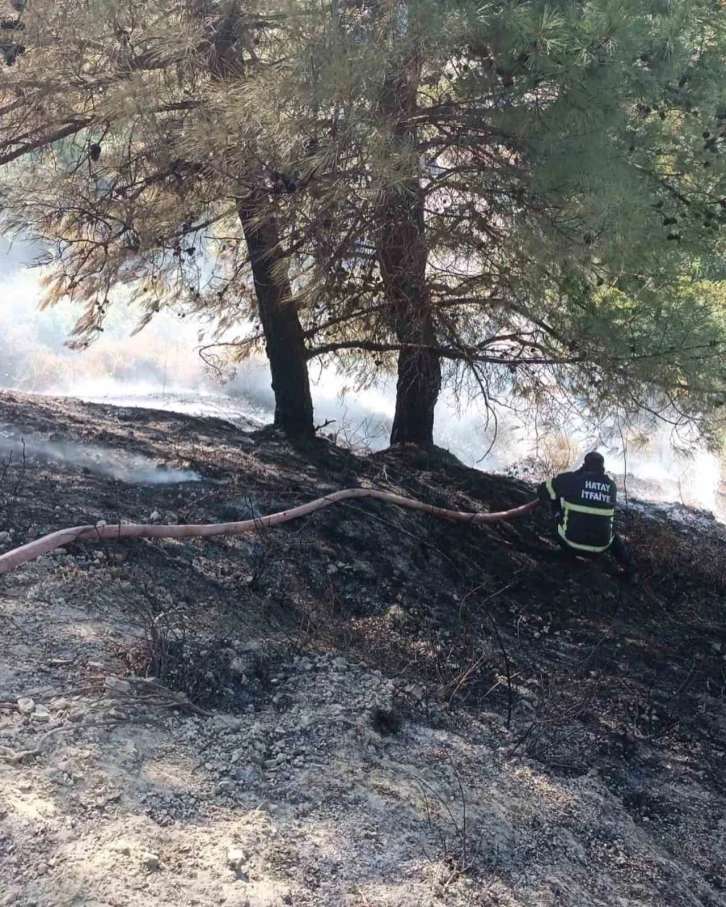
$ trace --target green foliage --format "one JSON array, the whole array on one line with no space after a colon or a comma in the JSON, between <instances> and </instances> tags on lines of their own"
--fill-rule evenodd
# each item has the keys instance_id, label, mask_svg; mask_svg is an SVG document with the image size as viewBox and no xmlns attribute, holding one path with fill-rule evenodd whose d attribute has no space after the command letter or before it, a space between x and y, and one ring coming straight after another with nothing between
<instances>
[{"instance_id":1,"label":"green foliage","mask_svg":"<svg viewBox=\"0 0 726 907\"><path fill-rule=\"evenodd\" d=\"M164 305L204 314L220 331L257 317L235 198L252 186L262 186L283 236L310 355L332 358L360 384L392 369L400 344L379 265L383 202L396 194L422 206L427 259L425 298L410 301L429 315L437 338L431 348L450 364L447 378L488 398L505 390L542 409L557 385L576 405L601 416L647 408L715 434L726 385L723 263L726 226L726 8L710 0L594 0L579 3L460 0L288 0L254 4L190 0L143 5L131 0L92 3L35 0L24 15L24 52L0 82L0 191L7 223L54 243L48 300L74 297L86 306L77 330L80 342L89 341L102 324L115 286L125 283L145 319Z\"/></svg>"},{"instance_id":2,"label":"green foliage","mask_svg":"<svg viewBox=\"0 0 726 907\"><path fill-rule=\"evenodd\" d=\"M454 363L453 379L466 367L480 392L514 391L540 405L555 383L591 413L634 412L645 406L713 431L724 386L723 256L726 219L724 68L726 11L714 3L604 0L588 3L340 3L336 28L317 5L300 0L295 5L301 26L295 38L308 54L308 92L301 91L302 72L294 75L300 97L315 97L315 104L278 103L276 109L287 130L315 138L333 163L298 204L317 227L311 250L319 268L308 292L336 302L351 317L319 331L322 349L351 351L359 338L376 339L380 350L393 341L390 320L376 308L384 293L375 265L378 201L386 191L419 192L424 196L429 285L441 354ZM393 122L380 105L391 73L399 88L417 79L417 109ZM329 256L338 241L337 261Z\"/></svg>"}]
</instances>

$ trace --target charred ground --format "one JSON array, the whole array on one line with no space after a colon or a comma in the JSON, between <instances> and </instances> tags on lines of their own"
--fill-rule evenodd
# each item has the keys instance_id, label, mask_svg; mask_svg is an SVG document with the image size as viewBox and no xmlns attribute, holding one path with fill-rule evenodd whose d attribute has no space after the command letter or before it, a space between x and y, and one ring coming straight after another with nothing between
<instances>
[{"instance_id":1,"label":"charred ground","mask_svg":"<svg viewBox=\"0 0 726 907\"><path fill-rule=\"evenodd\" d=\"M624 816L692 874L679 891L668 874L650 867L628 897L633 904L724 904L723 829L710 841L724 814L726 537L718 524L702 520L689 525L630 508L619 528L636 550L643 580L638 587L627 586L611 562L566 561L550 539L544 511L515 524L470 529L373 502L327 509L304 521L239 539L76 546L1 580L0 593L12 598L32 586L34 600L89 609L115 628L103 645L117 676L153 675L200 707L243 716L249 708L283 713L294 701L275 684L276 673L300 658L343 657L396 682L392 702L368 717L376 734L399 739L406 725L465 734L488 715L494 748L507 760L523 760L546 777L563 780L597 776ZM48 450L6 460L0 491L5 548L65 526L118 521L219 522L273 512L343 488L367 484L457 510L499 510L525 503L534 491L526 484L468 469L443 451L402 449L362 457L322 440L293 448L273 431L247 432L221 421L15 395L0 396L0 422L7 431L66 449L64 461ZM163 484L124 482L67 455L67 442L97 445L154 463L163 479L174 469L196 472L201 481ZM42 684L59 696L69 683L91 682L80 649L68 659L68 640L38 629ZM39 685L38 658L18 657L11 645L0 696L8 701ZM19 613L5 615L11 634ZM605 838L591 847L609 849Z\"/></svg>"}]
</instances>

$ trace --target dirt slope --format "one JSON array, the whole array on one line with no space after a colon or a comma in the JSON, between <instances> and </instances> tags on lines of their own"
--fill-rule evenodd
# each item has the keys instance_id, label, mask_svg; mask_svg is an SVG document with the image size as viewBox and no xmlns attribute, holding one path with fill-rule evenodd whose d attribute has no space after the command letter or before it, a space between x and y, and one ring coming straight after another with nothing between
<instances>
[{"instance_id":1,"label":"dirt slope","mask_svg":"<svg viewBox=\"0 0 726 907\"><path fill-rule=\"evenodd\" d=\"M311 520L245 539L74 547L0 580L0 903L26 905L371 905L570 905L704 905L726 905L724 777L726 664L724 540L720 527L702 519L692 527L637 510L623 528L637 546L644 582L637 590L625 587L611 564L565 563L547 537L545 514L511 527L467 529L373 503L318 512ZM270 432L247 434L223 422L6 395L0 398L0 434L8 451L26 437L26 461L16 455L2 472L0 546L5 549L40 532L101 520L218 521L272 511L363 482L459 509L500 509L529 499L530 487L468 470L440 451L358 457L322 442L295 450Z\"/></svg>"}]
</instances>

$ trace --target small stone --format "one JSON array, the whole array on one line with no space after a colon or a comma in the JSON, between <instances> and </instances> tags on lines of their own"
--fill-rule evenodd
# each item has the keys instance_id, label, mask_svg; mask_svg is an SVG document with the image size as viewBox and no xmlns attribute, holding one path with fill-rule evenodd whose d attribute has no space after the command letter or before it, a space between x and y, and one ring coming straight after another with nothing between
<instances>
[{"instance_id":1,"label":"small stone","mask_svg":"<svg viewBox=\"0 0 726 907\"><path fill-rule=\"evenodd\" d=\"M51 717L50 711L46 707L42 705L37 705L32 715L33 720L42 723L46 723L50 721Z\"/></svg>"},{"instance_id":2,"label":"small stone","mask_svg":"<svg viewBox=\"0 0 726 907\"><path fill-rule=\"evenodd\" d=\"M18 783L18 790L22 793L29 793L32 789L32 782L25 780L23 780Z\"/></svg>"},{"instance_id":3,"label":"small stone","mask_svg":"<svg viewBox=\"0 0 726 907\"><path fill-rule=\"evenodd\" d=\"M327 568L327 572L329 575L333 575L337 574L338 570L337 566L333 564L329 564Z\"/></svg>"},{"instance_id":4,"label":"small stone","mask_svg":"<svg viewBox=\"0 0 726 907\"><path fill-rule=\"evenodd\" d=\"M29 697L22 697L17 700L17 704L20 714L29 715L33 713L36 707L35 701Z\"/></svg>"},{"instance_id":5,"label":"small stone","mask_svg":"<svg viewBox=\"0 0 726 907\"><path fill-rule=\"evenodd\" d=\"M105 520L100 520L95 524L96 528L102 528L106 527L107 523Z\"/></svg>"},{"instance_id":6,"label":"small stone","mask_svg":"<svg viewBox=\"0 0 726 907\"><path fill-rule=\"evenodd\" d=\"M67 699L63 698L57 698L59 699L52 700L50 704L50 709L55 712L59 712L69 710L72 704Z\"/></svg>"},{"instance_id":7,"label":"small stone","mask_svg":"<svg viewBox=\"0 0 726 907\"><path fill-rule=\"evenodd\" d=\"M230 869L237 873L239 873L245 860L246 856L244 851L237 847L232 847L228 849L227 856L227 864Z\"/></svg>"},{"instance_id":8,"label":"small stone","mask_svg":"<svg viewBox=\"0 0 726 907\"><path fill-rule=\"evenodd\" d=\"M119 695L129 695L132 690L131 684L129 682L114 676L110 676L105 679L105 684L106 689Z\"/></svg>"},{"instance_id":9,"label":"small stone","mask_svg":"<svg viewBox=\"0 0 726 907\"><path fill-rule=\"evenodd\" d=\"M150 515L149 520L152 522L159 522L161 519L161 515L159 511L158 510L154 510Z\"/></svg>"},{"instance_id":10,"label":"small stone","mask_svg":"<svg viewBox=\"0 0 726 907\"><path fill-rule=\"evenodd\" d=\"M8 531L0 532L0 544L7 544L11 541L11 537Z\"/></svg>"},{"instance_id":11,"label":"small stone","mask_svg":"<svg viewBox=\"0 0 726 907\"><path fill-rule=\"evenodd\" d=\"M11 905L19 904L23 898L23 889L20 887L12 887L5 896L5 899L2 901L3 907L11 907Z\"/></svg>"},{"instance_id":12,"label":"small stone","mask_svg":"<svg viewBox=\"0 0 726 907\"><path fill-rule=\"evenodd\" d=\"M142 854L141 858L142 864L147 871L152 872L158 871L160 868L160 859L158 855L150 852L147 852Z\"/></svg>"},{"instance_id":13,"label":"small stone","mask_svg":"<svg viewBox=\"0 0 726 907\"><path fill-rule=\"evenodd\" d=\"M46 875L49 870L49 865L43 862L36 865L36 873L39 875Z\"/></svg>"}]
</instances>

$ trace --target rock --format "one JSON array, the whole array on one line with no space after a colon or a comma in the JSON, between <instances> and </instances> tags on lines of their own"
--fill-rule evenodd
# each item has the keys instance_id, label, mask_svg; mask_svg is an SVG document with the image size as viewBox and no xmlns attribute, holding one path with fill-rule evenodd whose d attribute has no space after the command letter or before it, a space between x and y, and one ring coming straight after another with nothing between
<instances>
[{"instance_id":1,"label":"rock","mask_svg":"<svg viewBox=\"0 0 726 907\"><path fill-rule=\"evenodd\" d=\"M141 855L141 860L142 864L147 871L152 872L158 871L160 868L160 859L158 855L150 852L146 852Z\"/></svg>"},{"instance_id":2,"label":"rock","mask_svg":"<svg viewBox=\"0 0 726 907\"><path fill-rule=\"evenodd\" d=\"M22 793L29 793L32 789L32 782L25 780L23 780L18 783L18 790Z\"/></svg>"},{"instance_id":3,"label":"rock","mask_svg":"<svg viewBox=\"0 0 726 907\"><path fill-rule=\"evenodd\" d=\"M19 904L23 898L24 891L23 888L18 886L19 887L12 887L7 893L2 903L6 907L11 907L11 905Z\"/></svg>"},{"instance_id":4,"label":"rock","mask_svg":"<svg viewBox=\"0 0 726 907\"><path fill-rule=\"evenodd\" d=\"M132 687L129 682L114 676L110 676L105 679L105 686L107 690L119 695L131 695Z\"/></svg>"},{"instance_id":5,"label":"rock","mask_svg":"<svg viewBox=\"0 0 726 907\"><path fill-rule=\"evenodd\" d=\"M36 707L35 701L29 697L22 697L17 700L17 704L20 714L29 715L33 713Z\"/></svg>"},{"instance_id":6,"label":"rock","mask_svg":"<svg viewBox=\"0 0 726 907\"><path fill-rule=\"evenodd\" d=\"M161 515L159 511L155 510L151 513L149 518L150 522L157 522L161 521Z\"/></svg>"},{"instance_id":7,"label":"rock","mask_svg":"<svg viewBox=\"0 0 726 907\"><path fill-rule=\"evenodd\" d=\"M128 843L123 841L119 841L114 843L111 849L115 852L119 854L127 857L131 855L131 848ZM149 854L146 856L155 856L150 854Z\"/></svg>"},{"instance_id":8,"label":"rock","mask_svg":"<svg viewBox=\"0 0 726 907\"><path fill-rule=\"evenodd\" d=\"M425 690L423 686L419 684L414 684L407 687L406 690L413 698L420 701L424 699L425 694Z\"/></svg>"},{"instance_id":9,"label":"rock","mask_svg":"<svg viewBox=\"0 0 726 907\"><path fill-rule=\"evenodd\" d=\"M230 869L239 874L241 872L243 863L245 862L246 856L245 852L240 847L229 847L227 854L227 864Z\"/></svg>"},{"instance_id":10,"label":"rock","mask_svg":"<svg viewBox=\"0 0 726 907\"><path fill-rule=\"evenodd\" d=\"M32 715L32 719L37 722L46 723L50 721L51 717L50 711L46 707L42 705L37 705Z\"/></svg>"},{"instance_id":11,"label":"rock","mask_svg":"<svg viewBox=\"0 0 726 907\"><path fill-rule=\"evenodd\" d=\"M0 533L0 544L9 544L11 540L10 532L4 531Z\"/></svg>"},{"instance_id":12,"label":"rock","mask_svg":"<svg viewBox=\"0 0 726 907\"><path fill-rule=\"evenodd\" d=\"M222 714L223 715L216 715L212 720L213 727L217 730L223 731L228 730L233 731L240 730L243 726L244 722L240 719L234 716Z\"/></svg>"},{"instance_id":13,"label":"rock","mask_svg":"<svg viewBox=\"0 0 726 907\"><path fill-rule=\"evenodd\" d=\"M51 701L50 705L50 709L55 712L59 712L69 710L71 706L70 701L64 698L58 698Z\"/></svg>"}]
</instances>

